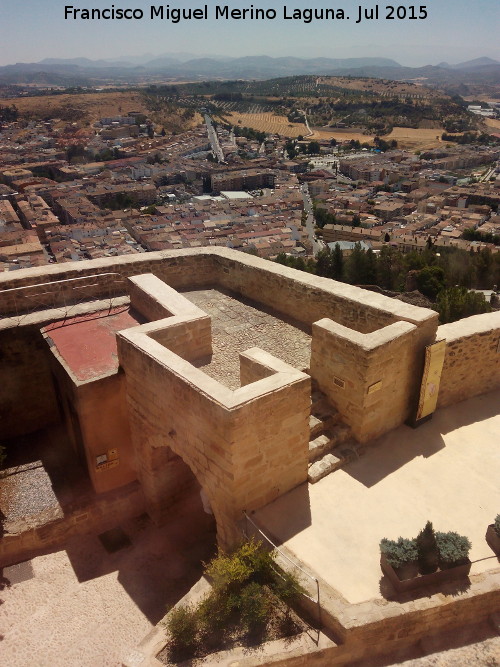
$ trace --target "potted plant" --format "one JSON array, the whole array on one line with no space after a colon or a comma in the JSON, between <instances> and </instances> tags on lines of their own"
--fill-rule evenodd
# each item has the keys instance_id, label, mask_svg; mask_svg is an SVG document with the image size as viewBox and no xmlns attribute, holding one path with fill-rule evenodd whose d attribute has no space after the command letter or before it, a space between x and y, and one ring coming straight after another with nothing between
<instances>
[{"instance_id":1,"label":"potted plant","mask_svg":"<svg viewBox=\"0 0 500 667\"><path fill-rule=\"evenodd\" d=\"M428 521L425 527L414 540L400 538L396 541L383 538L380 543L382 569L397 592L403 592L426 586L438 585L469 575L471 563L468 557L471 544L467 537L462 536L454 532L443 533L434 531L432 523Z\"/></svg>"},{"instance_id":2,"label":"potted plant","mask_svg":"<svg viewBox=\"0 0 500 667\"><path fill-rule=\"evenodd\" d=\"M436 539L439 556L439 566L441 570L446 570L455 567L466 565L470 562L468 557L471 546L469 539L454 532L436 532Z\"/></svg>"},{"instance_id":3,"label":"potted plant","mask_svg":"<svg viewBox=\"0 0 500 667\"><path fill-rule=\"evenodd\" d=\"M426 525L418 535L416 539L416 544L418 555L419 570L421 574L430 574L434 572L438 569L439 561L439 556L435 533L431 522L429 520Z\"/></svg>"},{"instance_id":4,"label":"potted plant","mask_svg":"<svg viewBox=\"0 0 500 667\"><path fill-rule=\"evenodd\" d=\"M418 573L417 559L418 555L416 544L414 539L407 539L400 536L397 541L387 539L383 538L380 543L381 556L394 570L400 580L410 579L416 576Z\"/></svg>"},{"instance_id":5,"label":"potted plant","mask_svg":"<svg viewBox=\"0 0 500 667\"><path fill-rule=\"evenodd\" d=\"M487 529L486 535L486 539L488 544L498 557L500 554L500 514L498 514L495 519L494 523L489 525Z\"/></svg>"}]
</instances>

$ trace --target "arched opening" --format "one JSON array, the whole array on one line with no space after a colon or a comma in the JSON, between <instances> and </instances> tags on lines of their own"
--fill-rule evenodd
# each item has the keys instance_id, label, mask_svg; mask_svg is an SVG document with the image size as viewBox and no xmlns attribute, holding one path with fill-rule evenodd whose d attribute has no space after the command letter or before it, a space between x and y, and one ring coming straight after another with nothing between
<instances>
[{"instance_id":1,"label":"arched opening","mask_svg":"<svg viewBox=\"0 0 500 667\"><path fill-rule=\"evenodd\" d=\"M169 447L162 448L165 459L165 466L159 473L166 483L165 487L164 510L162 514L162 519L167 526L170 521L176 521L182 517L185 525L186 533L191 535L193 542L205 542L208 546L216 544L216 537L217 527L213 509L207 494L199 480L187 463Z\"/></svg>"}]
</instances>

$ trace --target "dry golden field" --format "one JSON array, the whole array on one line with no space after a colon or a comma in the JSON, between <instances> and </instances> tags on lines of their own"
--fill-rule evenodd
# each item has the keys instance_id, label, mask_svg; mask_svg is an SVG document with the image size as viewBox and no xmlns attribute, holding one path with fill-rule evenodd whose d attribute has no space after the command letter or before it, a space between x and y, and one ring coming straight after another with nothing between
<instances>
[{"instance_id":1,"label":"dry golden field","mask_svg":"<svg viewBox=\"0 0 500 667\"><path fill-rule=\"evenodd\" d=\"M496 130L500 131L500 120L496 119L492 119L486 118L484 120L485 125L491 130L498 131Z\"/></svg>"},{"instance_id":2,"label":"dry golden field","mask_svg":"<svg viewBox=\"0 0 500 667\"><path fill-rule=\"evenodd\" d=\"M62 118L65 122L72 121L77 122L79 126L89 126L101 118L119 115L125 115L131 111L139 111L150 117L154 123L157 130L164 126L167 131L183 131L200 124L202 120L201 114L196 113L192 119L187 120L177 113L149 112L144 102L144 98L141 93L132 91L122 92L109 92L82 94L69 94L38 96L10 99L0 99L0 106L15 104L23 116L35 118Z\"/></svg>"},{"instance_id":3,"label":"dry golden field","mask_svg":"<svg viewBox=\"0 0 500 667\"><path fill-rule=\"evenodd\" d=\"M443 128L434 128L430 129L424 128L411 128L395 127L391 133L383 137L386 140L396 140L398 143L398 148L405 148L411 150L420 150L433 148L441 144L441 136L444 130Z\"/></svg>"},{"instance_id":4,"label":"dry golden field","mask_svg":"<svg viewBox=\"0 0 500 667\"><path fill-rule=\"evenodd\" d=\"M270 133L274 133L295 139L299 134L312 140L317 139L330 139L334 138L338 141L357 140L363 143L373 143L373 136L365 135L356 128L323 128L315 127L313 135L307 136L307 127L301 123L290 123L285 116L277 116L270 112L253 114L233 112L227 116L232 123ZM413 150L431 148L440 145L443 128L417 128L419 129L395 127L391 133L383 138L387 140L395 139L398 143L398 147Z\"/></svg>"},{"instance_id":5,"label":"dry golden field","mask_svg":"<svg viewBox=\"0 0 500 667\"><path fill-rule=\"evenodd\" d=\"M52 95L9 99L0 99L0 105L15 105L22 114L32 114L37 117L45 117L57 118L58 114L62 114L69 109L76 109L84 112L86 120L92 123L102 117L128 113L130 111L138 111L148 113L141 94L134 92L103 92L101 93Z\"/></svg>"},{"instance_id":6,"label":"dry golden field","mask_svg":"<svg viewBox=\"0 0 500 667\"><path fill-rule=\"evenodd\" d=\"M239 125L243 127L249 127L258 131L283 135L287 137L295 138L300 135L304 136L308 134L307 127L302 123L290 123L286 116L278 116L270 112L249 114L251 113L239 113L233 112L227 115L228 120L235 125Z\"/></svg>"},{"instance_id":7,"label":"dry golden field","mask_svg":"<svg viewBox=\"0 0 500 667\"><path fill-rule=\"evenodd\" d=\"M363 134L360 130L360 128L333 128L313 127L314 133L309 139L335 139L339 142L354 140L355 142L357 140L363 143L373 143L373 136Z\"/></svg>"}]
</instances>

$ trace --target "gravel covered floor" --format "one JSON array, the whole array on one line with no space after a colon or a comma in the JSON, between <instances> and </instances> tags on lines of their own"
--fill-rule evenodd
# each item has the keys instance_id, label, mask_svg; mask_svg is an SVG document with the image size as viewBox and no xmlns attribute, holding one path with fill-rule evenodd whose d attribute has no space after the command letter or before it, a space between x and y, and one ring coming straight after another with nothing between
<instances>
[{"instance_id":1,"label":"gravel covered floor","mask_svg":"<svg viewBox=\"0 0 500 667\"><path fill-rule=\"evenodd\" d=\"M95 535L83 535L67 540L66 549L0 570L0 665L8 667L118 667L133 654L138 643L165 614L200 578L202 571L201 562L211 559L215 548L215 534L204 516L198 496L193 498L192 513L188 508L169 524L157 529L145 516L126 522L120 527L129 539L128 546L109 554Z\"/></svg>"},{"instance_id":2,"label":"gravel covered floor","mask_svg":"<svg viewBox=\"0 0 500 667\"><path fill-rule=\"evenodd\" d=\"M44 430L5 442L7 458L0 483L0 505L3 515L4 528L9 532L17 532L62 517L66 508L77 502L83 502L94 495L88 476L80 464L71 446L64 426L60 424Z\"/></svg>"},{"instance_id":3,"label":"gravel covered floor","mask_svg":"<svg viewBox=\"0 0 500 667\"><path fill-rule=\"evenodd\" d=\"M213 378L233 390L240 387L239 372L239 352L257 346L295 367L301 370L309 367L311 335L310 330L301 323L247 299L216 289L206 289L183 292L184 296L212 317L213 354L211 360L202 360L196 365Z\"/></svg>"}]
</instances>

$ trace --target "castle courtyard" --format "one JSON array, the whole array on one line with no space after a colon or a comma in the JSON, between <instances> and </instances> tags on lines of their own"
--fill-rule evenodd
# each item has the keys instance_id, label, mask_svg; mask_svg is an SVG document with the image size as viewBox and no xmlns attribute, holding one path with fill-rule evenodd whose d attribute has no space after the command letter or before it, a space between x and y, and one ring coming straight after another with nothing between
<instances>
[{"instance_id":1,"label":"castle courtyard","mask_svg":"<svg viewBox=\"0 0 500 667\"><path fill-rule=\"evenodd\" d=\"M379 543L381 538L415 537L429 519L438 531L454 531L467 536L472 543L470 558L473 562L471 576L498 567L498 561L485 540L486 527L494 520L500 506L500 454L498 447L500 428L500 391L495 391L437 411L432 420L415 430L403 425L382 437L374 446L368 446L360 459L333 473L314 485L302 485L255 513L254 518L263 531L273 536L314 574L322 579L352 604L393 594L389 585L381 578Z\"/></svg>"},{"instance_id":2,"label":"castle courtyard","mask_svg":"<svg viewBox=\"0 0 500 667\"><path fill-rule=\"evenodd\" d=\"M19 564L4 568L0 589L0 632L2 636L0 647L0 663L12 667L35 665L39 667L116 667L133 654L139 638L145 636L165 614L169 607L176 603L200 577L202 572L201 560L210 560L214 548L215 534L211 532L185 530L186 515L181 513L179 518L160 528L154 527L145 516L123 523L123 530L127 537L119 550L109 553L96 535L82 535L69 539L63 550L37 557Z\"/></svg>"}]
</instances>

